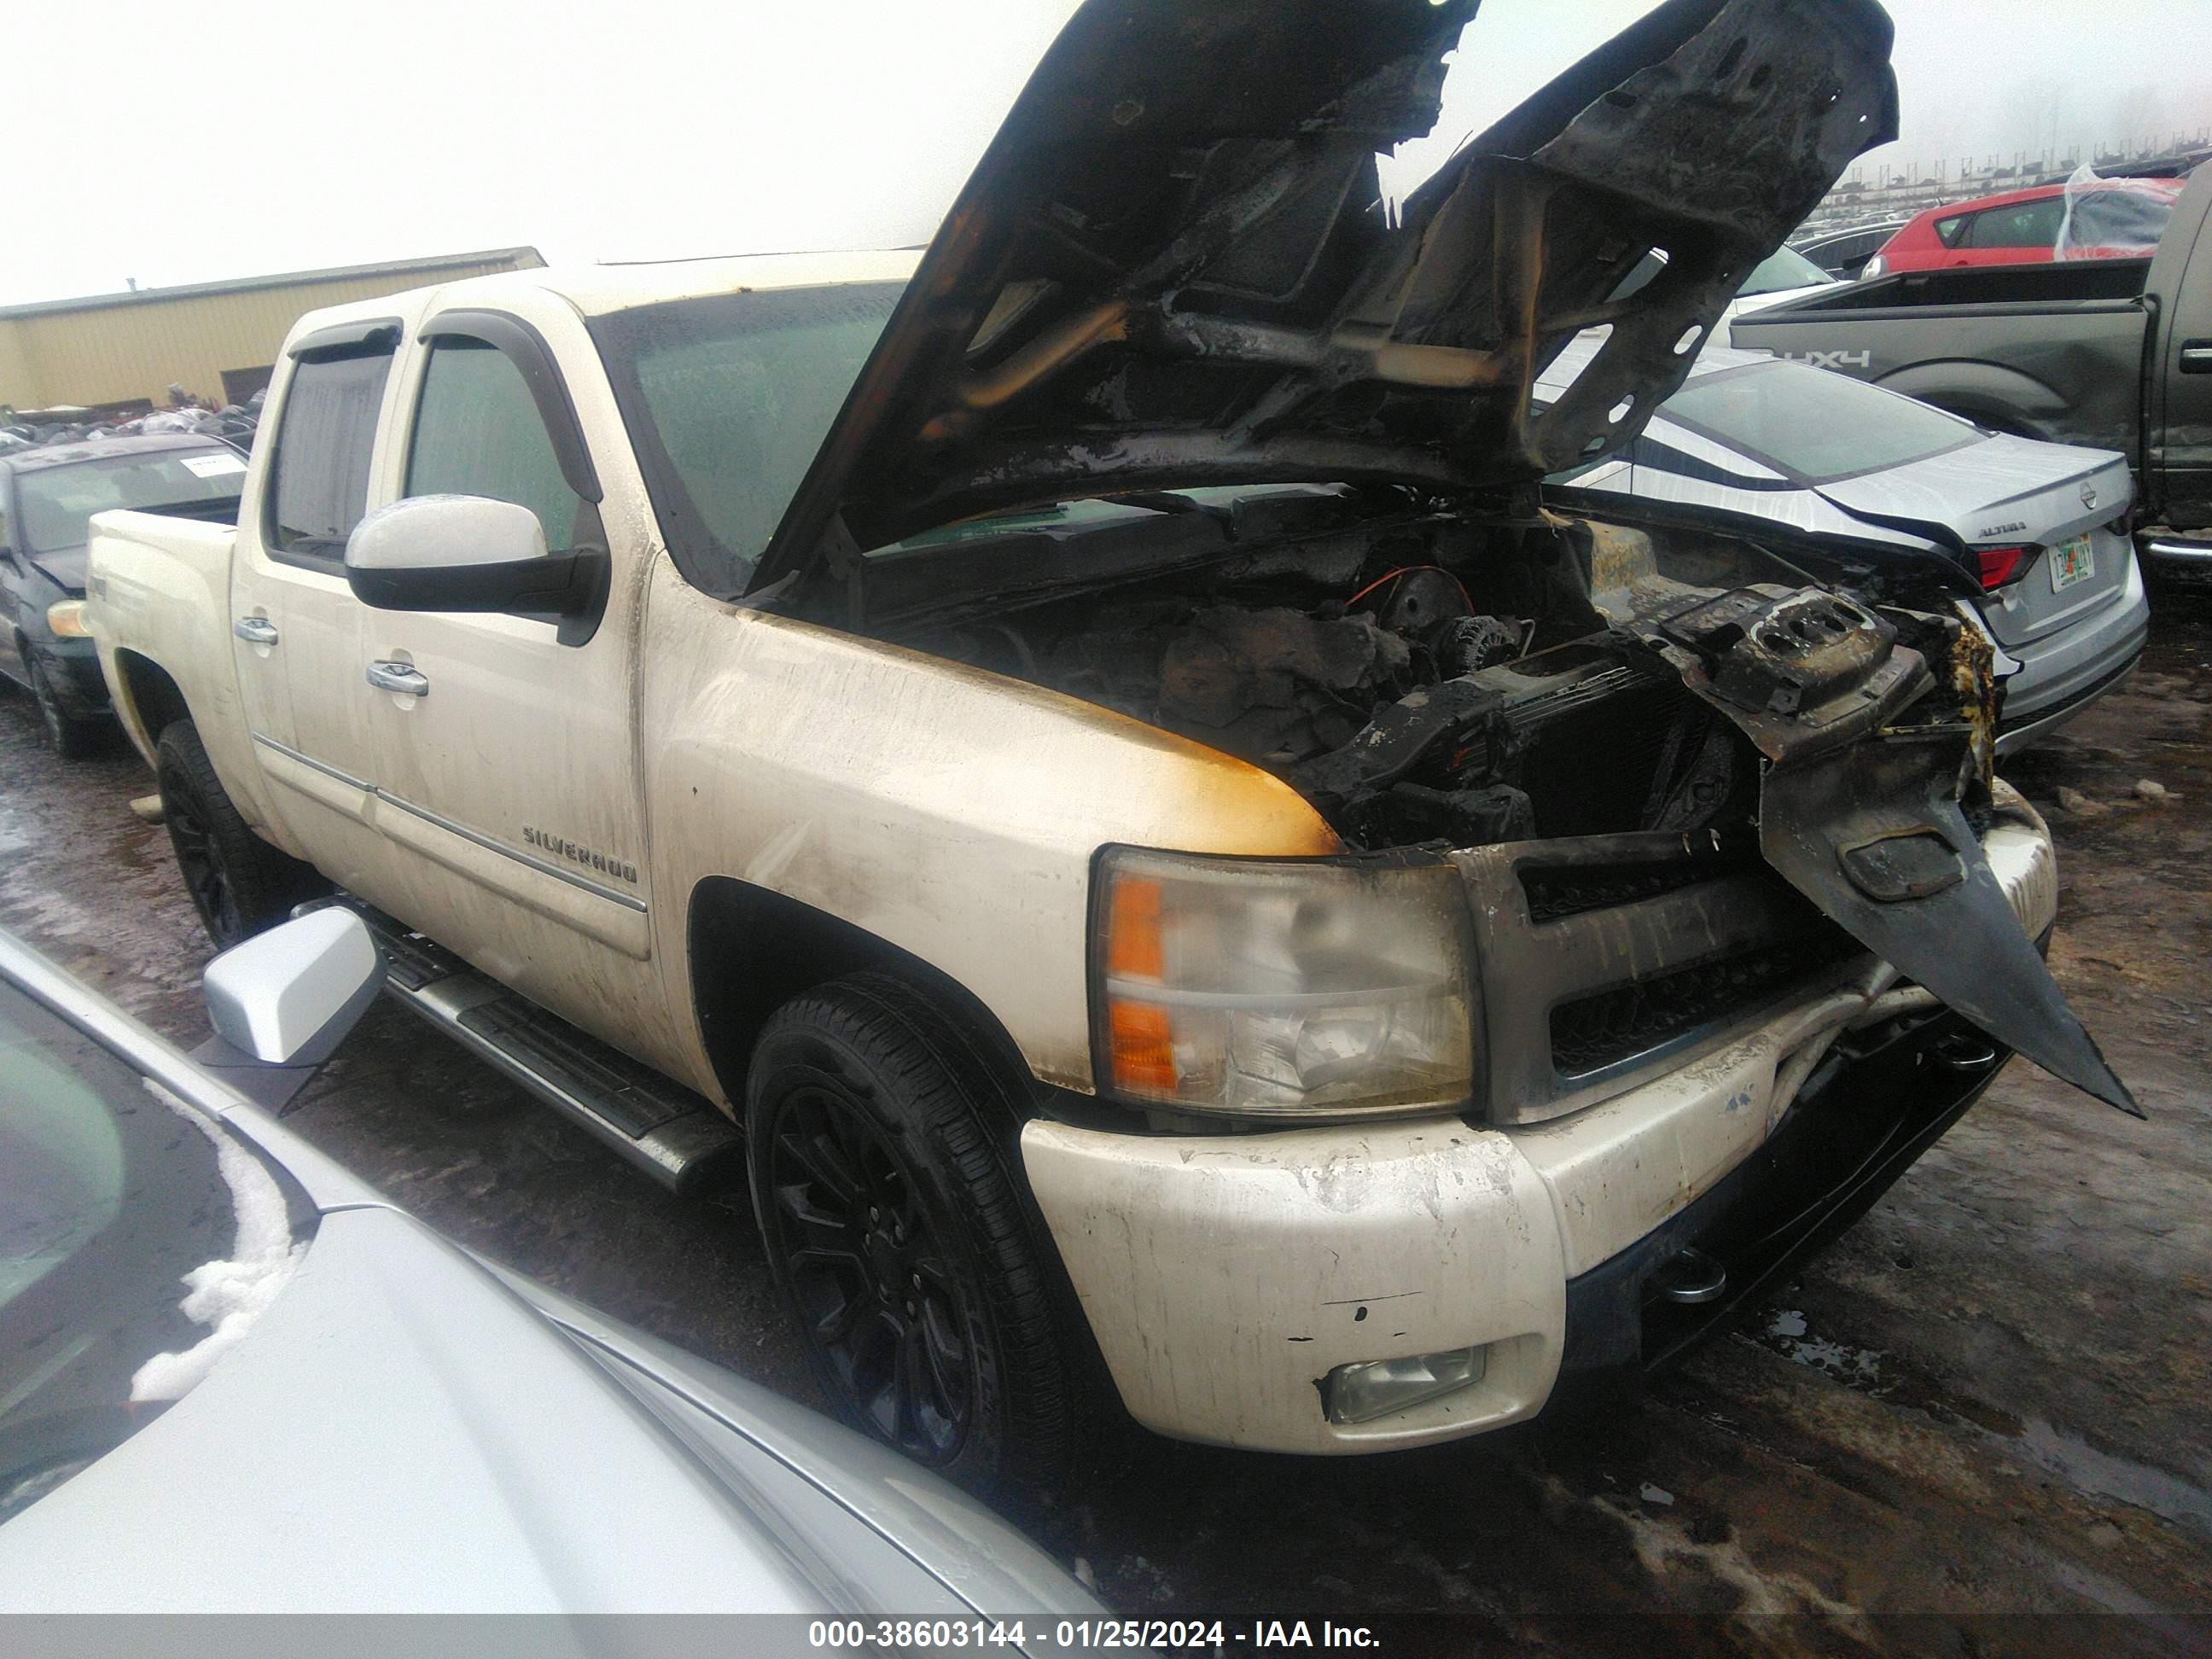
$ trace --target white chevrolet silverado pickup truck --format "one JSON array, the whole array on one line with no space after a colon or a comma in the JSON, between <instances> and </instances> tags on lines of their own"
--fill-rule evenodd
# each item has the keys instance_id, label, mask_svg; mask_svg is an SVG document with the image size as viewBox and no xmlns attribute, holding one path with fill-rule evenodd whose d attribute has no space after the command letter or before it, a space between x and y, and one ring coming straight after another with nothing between
<instances>
[{"instance_id":1,"label":"white chevrolet silverado pickup truck","mask_svg":"<svg viewBox=\"0 0 2212 1659\"><path fill-rule=\"evenodd\" d=\"M286 346L235 529L125 513L97 520L87 612L124 724L156 769L179 860L210 932L229 940L333 894L379 927L397 998L676 1187L746 1170L773 1272L830 1396L890 1443L976 1483L1045 1480L1111 1399L1162 1434L1276 1451L1364 1453L1489 1431L1662 1365L1857 1214L1978 1095L2010 1050L2132 1110L2043 965L2057 884L2048 831L1991 770L1998 690L1972 631L1810 585L1781 529L1551 511L1540 481L1627 441L1680 379L1741 278L1895 119L1887 18L1868 0L1672 0L1474 142L1395 210L1377 204L1374 154L1434 123L1442 70L1473 0L1091 1L1053 46L927 251L769 258L484 277L307 316ZM1609 333L1567 392L1533 408L1532 381L1570 338ZM1655 246L1664 274L1620 302L1606 297Z\"/></svg>"}]
</instances>

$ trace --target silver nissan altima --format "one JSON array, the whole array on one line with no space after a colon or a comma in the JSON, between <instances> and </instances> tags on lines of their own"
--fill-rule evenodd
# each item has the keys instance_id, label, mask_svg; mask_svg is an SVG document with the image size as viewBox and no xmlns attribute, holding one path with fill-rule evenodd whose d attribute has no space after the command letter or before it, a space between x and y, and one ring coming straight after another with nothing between
<instances>
[{"instance_id":1,"label":"silver nissan altima","mask_svg":"<svg viewBox=\"0 0 2212 1659\"><path fill-rule=\"evenodd\" d=\"M210 963L205 984L216 1038L189 1058L0 932L0 1613L724 1612L1006 1617L1103 1611L1081 1586L985 1507L880 1447L712 1365L501 1269L441 1238L290 1133L274 1115L377 993L383 967L358 917L323 908L247 941Z\"/></svg>"},{"instance_id":2,"label":"silver nissan altima","mask_svg":"<svg viewBox=\"0 0 2212 1659\"><path fill-rule=\"evenodd\" d=\"M2132 671L2148 641L2148 602L2127 526L2135 492L2124 455L1990 433L1917 400L1843 375L1759 354L1711 346L1628 448L1553 481L1578 489L1743 515L1832 541L1845 558L1893 578L1925 574L1947 589L1993 644L2005 687L1997 748L2010 753L2076 716ZM1538 396L1556 398L1594 356L1597 342L1585 334L1562 353L1538 383Z\"/></svg>"}]
</instances>

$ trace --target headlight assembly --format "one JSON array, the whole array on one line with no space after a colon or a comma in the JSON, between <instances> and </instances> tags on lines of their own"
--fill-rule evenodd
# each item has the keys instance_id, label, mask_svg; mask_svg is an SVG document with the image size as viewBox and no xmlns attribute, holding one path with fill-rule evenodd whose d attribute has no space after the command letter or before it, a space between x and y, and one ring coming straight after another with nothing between
<instances>
[{"instance_id":1,"label":"headlight assembly","mask_svg":"<svg viewBox=\"0 0 2212 1659\"><path fill-rule=\"evenodd\" d=\"M1463 887L1449 863L1410 859L1274 861L1111 848L1100 856L1094 898L1093 989L1095 1065L1102 1091L1133 1104L1293 1121L1430 1111L1463 1105L1473 1093L1474 996Z\"/></svg>"}]
</instances>

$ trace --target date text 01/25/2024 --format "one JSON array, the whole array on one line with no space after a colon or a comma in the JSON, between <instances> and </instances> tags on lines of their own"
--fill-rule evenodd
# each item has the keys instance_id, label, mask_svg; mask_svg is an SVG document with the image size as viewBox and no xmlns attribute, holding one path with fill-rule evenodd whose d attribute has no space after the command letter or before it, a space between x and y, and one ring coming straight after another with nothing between
<instances>
[{"instance_id":1,"label":"date text 01/25/2024","mask_svg":"<svg viewBox=\"0 0 2212 1659\"><path fill-rule=\"evenodd\" d=\"M909 1620L814 1620L808 1628L809 1646L817 1649L992 1649L1081 1650L1103 1649L1197 1649L1222 1651L1236 1645L1256 1649L1319 1648L1376 1650L1382 1644L1367 1626L1322 1621L1258 1620L1235 1626L1222 1620L1124 1619L1041 1620L928 1619Z\"/></svg>"}]
</instances>

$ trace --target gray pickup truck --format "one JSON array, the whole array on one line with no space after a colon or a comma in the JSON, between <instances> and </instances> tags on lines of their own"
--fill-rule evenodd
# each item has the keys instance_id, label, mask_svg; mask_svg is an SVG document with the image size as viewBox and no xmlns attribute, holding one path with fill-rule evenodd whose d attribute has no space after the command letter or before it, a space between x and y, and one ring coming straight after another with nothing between
<instances>
[{"instance_id":1,"label":"gray pickup truck","mask_svg":"<svg viewBox=\"0 0 2212 1659\"><path fill-rule=\"evenodd\" d=\"M1919 398L2000 432L2124 451L2138 477L2136 525L2142 550L2155 567L2212 574L2212 252L2205 236L2212 168L2191 179L2153 258L1956 268L1905 272L1841 287L1736 319L1730 343L1838 371Z\"/></svg>"}]
</instances>

